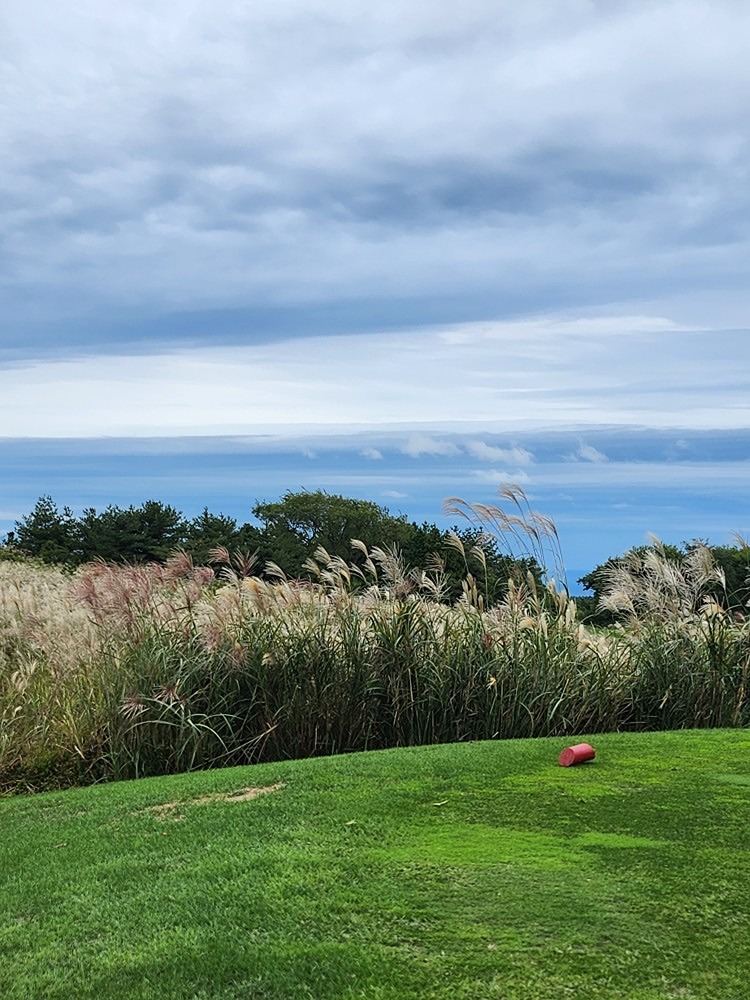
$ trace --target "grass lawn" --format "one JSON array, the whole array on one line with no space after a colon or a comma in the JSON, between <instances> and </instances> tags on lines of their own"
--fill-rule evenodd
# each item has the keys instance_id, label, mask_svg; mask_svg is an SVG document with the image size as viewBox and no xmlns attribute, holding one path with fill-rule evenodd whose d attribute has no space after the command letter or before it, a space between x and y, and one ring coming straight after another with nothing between
<instances>
[{"instance_id":1,"label":"grass lawn","mask_svg":"<svg viewBox=\"0 0 750 1000\"><path fill-rule=\"evenodd\" d=\"M0 800L0 997L78 1000L177 998L236 1000L427 1000L615 1000L745 1000L750 994L750 731L598 735L596 762L568 769L556 765L565 741L550 739L436 746L229 769ZM245 788L282 786L254 798L240 794Z\"/></svg>"}]
</instances>

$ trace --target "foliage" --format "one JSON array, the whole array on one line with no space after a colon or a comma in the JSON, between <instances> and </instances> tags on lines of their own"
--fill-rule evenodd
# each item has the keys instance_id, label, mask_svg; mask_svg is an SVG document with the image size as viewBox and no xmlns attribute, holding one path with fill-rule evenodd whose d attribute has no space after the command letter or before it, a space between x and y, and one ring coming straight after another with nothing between
<instances>
[{"instance_id":1,"label":"foliage","mask_svg":"<svg viewBox=\"0 0 750 1000\"><path fill-rule=\"evenodd\" d=\"M78 519L68 506L60 511L50 496L42 496L31 512L16 523L16 530L12 535L13 548L48 563L75 565L97 558L111 561L138 562L166 559L171 551L186 540L188 526L180 512L173 507L151 499L137 507L132 505L125 509L110 505L100 514L93 508L86 508Z\"/></svg>"},{"instance_id":2,"label":"foliage","mask_svg":"<svg viewBox=\"0 0 750 1000\"><path fill-rule=\"evenodd\" d=\"M51 497L46 495L39 498L33 510L16 523L13 543L16 548L30 556L36 557L47 563L64 563L77 561L77 556L80 551L80 527L70 508L65 506L61 512Z\"/></svg>"},{"instance_id":3,"label":"foliage","mask_svg":"<svg viewBox=\"0 0 750 1000\"><path fill-rule=\"evenodd\" d=\"M724 576L723 605L729 610L745 613L750 606L750 546L744 538L737 536L737 546L711 546L710 550L717 565L721 570Z\"/></svg>"},{"instance_id":4,"label":"foliage","mask_svg":"<svg viewBox=\"0 0 750 1000\"><path fill-rule=\"evenodd\" d=\"M444 512L462 517L476 527L481 544L485 549L484 541L489 540L495 551L500 551L515 559L525 560L538 569L540 576L550 581L555 581L557 586L567 590L567 578L557 529L552 519L532 509L524 490L515 484L508 484L498 489L498 496L507 503L507 507L484 503L469 503L458 497L448 498L444 504Z\"/></svg>"},{"instance_id":5,"label":"foliage","mask_svg":"<svg viewBox=\"0 0 750 1000\"><path fill-rule=\"evenodd\" d=\"M287 492L280 501L255 504L253 515L262 523L264 543L271 552L273 560L279 564L289 576L299 576L306 559L320 546L332 555L347 559L351 553L351 539L358 538L368 545L381 544L402 544L410 529L405 518L392 516L387 509L369 501L354 499L320 491Z\"/></svg>"},{"instance_id":6,"label":"foliage","mask_svg":"<svg viewBox=\"0 0 750 1000\"><path fill-rule=\"evenodd\" d=\"M446 531L426 522L419 525L370 502L319 491L286 493L278 502L257 503L252 510L259 524L243 523L223 514L213 514L206 508L190 522L172 506L153 500L126 509L111 505L101 512L88 507L78 519L67 506L61 513L50 496L40 498L33 511L18 523L9 552L39 557L46 562L76 566L95 559L125 563L165 562L177 546L190 554L196 564L216 565L215 552L255 554L257 570L271 562L290 578L306 575L305 564L320 546L331 555L346 560L352 558L352 538L368 546L397 547L408 565L425 567L437 558L443 562L446 600L459 598L473 550L481 547L481 586L487 603L501 598L509 578L523 580L528 571L541 581L541 570L533 555L526 553L515 556L484 530L475 526Z\"/></svg>"},{"instance_id":7,"label":"foliage","mask_svg":"<svg viewBox=\"0 0 750 1000\"><path fill-rule=\"evenodd\" d=\"M175 548L184 544L187 538L188 526L181 513L173 507L150 499L138 507L132 505L125 509L110 505L101 514L92 508L85 509L79 523L80 545L80 560L85 562L97 558L107 561L139 562L164 561Z\"/></svg>"},{"instance_id":8,"label":"foliage","mask_svg":"<svg viewBox=\"0 0 750 1000\"><path fill-rule=\"evenodd\" d=\"M14 541L13 533L9 533L11 534L9 541L4 544L0 543L0 562L24 562L30 558L28 555L15 546Z\"/></svg>"},{"instance_id":9,"label":"foliage","mask_svg":"<svg viewBox=\"0 0 750 1000\"><path fill-rule=\"evenodd\" d=\"M209 512L208 508L204 508L202 512L189 523L184 544L185 550L189 552L196 564L207 565L213 562L212 552L220 547L228 551L257 551L265 544L262 533L255 525L245 524L239 526L235 518L221 514L216 515ZM270 551L267 558L271 558Z\"/></svg>"}]
</instances>

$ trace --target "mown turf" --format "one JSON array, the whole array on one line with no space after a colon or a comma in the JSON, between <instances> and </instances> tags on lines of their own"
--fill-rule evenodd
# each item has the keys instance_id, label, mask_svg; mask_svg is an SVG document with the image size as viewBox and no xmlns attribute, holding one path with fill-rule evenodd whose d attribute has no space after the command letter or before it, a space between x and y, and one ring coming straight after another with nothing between
<instances>
[{"instance_id":1,"label":"mown turf","mask_svg":"<svg viewBox=\"0 0 750 1000\"><path fill-rule=\"evenodd\" d=\"M596 762L565 770L556 764L561 740L514 741L408 749L183 775L0 801L0 997L89 1000L180 998L235 1000L426 1000L579 1000L746 1000L750 991L750 733L742 730L598 736ZM251 800L190 800L278 783L285 787Z\"/></svg>"}]
</instances>

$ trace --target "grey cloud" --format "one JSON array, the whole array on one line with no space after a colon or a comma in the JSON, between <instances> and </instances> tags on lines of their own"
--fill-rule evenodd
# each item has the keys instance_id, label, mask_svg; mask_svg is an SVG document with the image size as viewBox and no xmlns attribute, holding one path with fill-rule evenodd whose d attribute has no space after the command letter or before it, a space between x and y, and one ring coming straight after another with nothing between
<instances>
[{"instance_id":1,"label":"grey cloud","mask_svg":"<svg viewBox=\"0 0 750 1000\"><path fill-rule=\"evenodd\" d=\"M169 313L206 313L206 340L226 338L224 310L290 309L309 310L348 301L351 328L366 326L368 314L403 306L402 316L420 324L442 314L462 318L670 296L742 285L748 256L747 113L749 90L744 61L750 14L731 2L593 4L562 0L539 7L472 0L458 9L444 1L337 6L322 2L152 6L135 2L126 9L65 8L40 0L33 26L26 5L10 0L6 10L6 78L15 96L6 122L0 182L9 191L0 219L4 240L3 309L13 326L37 317L22 336L43 343L83 340L77 318L95 314L107 335L127 340L143 334L143 316L171 340ZM111 316L125 314L131 329L114 328Z\"/></svg>"}]
</instances>

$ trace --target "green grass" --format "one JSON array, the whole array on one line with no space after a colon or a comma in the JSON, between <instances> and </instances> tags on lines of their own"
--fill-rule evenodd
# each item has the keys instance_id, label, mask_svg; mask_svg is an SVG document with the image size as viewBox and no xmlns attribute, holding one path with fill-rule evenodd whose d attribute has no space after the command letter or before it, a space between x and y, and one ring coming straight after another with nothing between
<instances>
[{"instance_id":1,"label":"green grass","mask_svg":"<svg viewBox=\"0 0 750 1000\"><path fill-rule=\"evenodd\" d=\"M750 980L750 732L735 730L596 736L597 761L565 770L556 764L565 740L507 741L393 750L195 773L0 800L0 997L57 1000L179 998L238 1000L425 1000L430 997L463 1000L743 1000ZM279 783L285 787L250 801L190 801L211 795Z\"/></svg>"}]
</instances>

